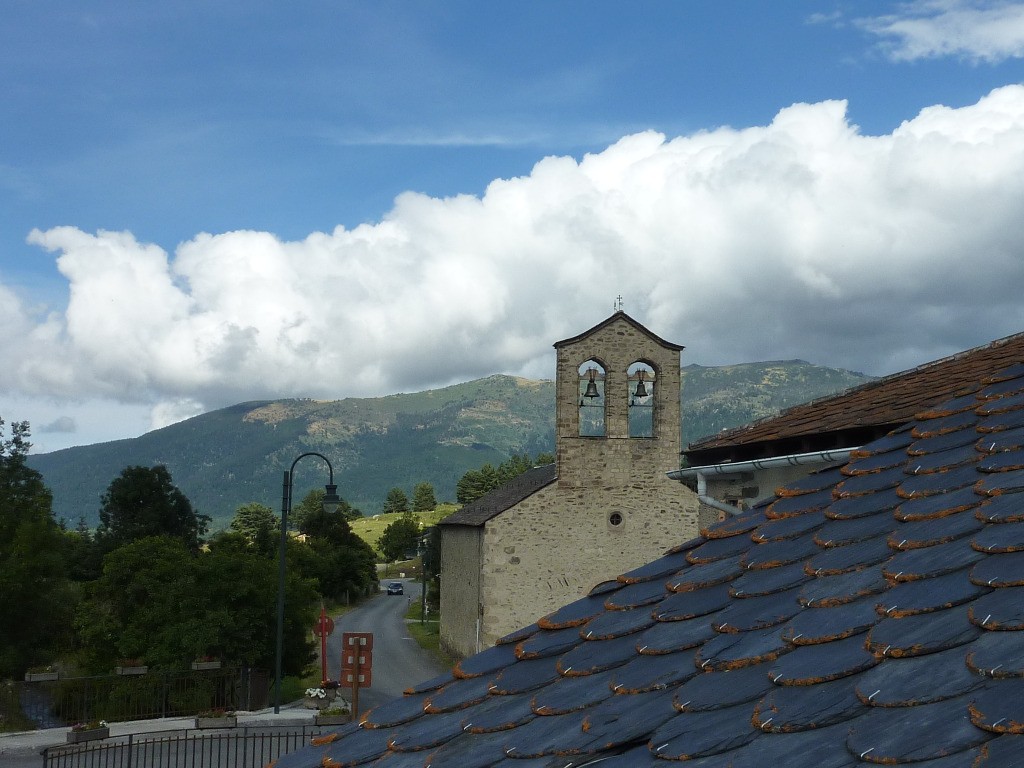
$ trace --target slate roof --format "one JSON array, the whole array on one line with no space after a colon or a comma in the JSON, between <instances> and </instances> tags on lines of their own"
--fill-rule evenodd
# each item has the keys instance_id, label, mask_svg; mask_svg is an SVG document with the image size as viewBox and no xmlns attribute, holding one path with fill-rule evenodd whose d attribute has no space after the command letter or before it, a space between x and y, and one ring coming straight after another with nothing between
<instances>
[{"instance_id":1,"label":"slate roof","mask_svg":"<svg viewBox=\"0 0 1024 768\"><path fill-rule=\"evenodd\" d=\"M494 647L462 661L449 673L421 684L312 746L280 759L278 768L326 766L561 768L598 764L603 768L666 766L674 759L695 767L835 768L865 764L990 768L1024 765L1024 564L1024 358L994 376L979 375L970 389L854 454L846 465L826 469L785 486L771 501L708 529L655 561L595 587L584 597L505 637Z\"/></svg>"},{"instance_id":2,"label":"slate roof","mask_svg":"<svg viewBox=\"0 0 1024 768\"><path fill-rule=\"evenodd\" d=\"M556 464L552 463L530 469L467 505L438 523L440 525L480 526L520 502L556 479Z\"/></svg>"},{"instance_id":3,"label":"slate roof","mask_svg":"<svg viewBox=\"0 0 1024 768\"><path fill-rule=\"evenodd\" d=\"M834 448L862 445L911 420L915 414L934 404L955 396L960 390L970 387L988 372L1024 359L1024 332L852 388L843 392L789 408L779 414L694 441L684 452L691 467Z\"/></svg>"}]
</instances>

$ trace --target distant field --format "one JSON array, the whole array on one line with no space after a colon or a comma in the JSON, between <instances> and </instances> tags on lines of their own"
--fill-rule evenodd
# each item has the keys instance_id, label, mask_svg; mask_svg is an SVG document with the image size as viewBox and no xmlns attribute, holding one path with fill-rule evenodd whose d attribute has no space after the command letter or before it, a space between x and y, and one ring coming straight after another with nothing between
<instances>
[{"instance_id":1,"label":"distant field","mask_svg":"<svg viewBox=\"0 0 1024 768\"><path fill-rule=\"evenodd\" d=\"M402 517L401 513L390 513L367 516L349 523L353 532L376 549L377 542L387 526ZM415 513L424 527L429 527L455 511L460 507L450 504L441 504L435 510L422 513Z\"/></svg>"}]
</instances>

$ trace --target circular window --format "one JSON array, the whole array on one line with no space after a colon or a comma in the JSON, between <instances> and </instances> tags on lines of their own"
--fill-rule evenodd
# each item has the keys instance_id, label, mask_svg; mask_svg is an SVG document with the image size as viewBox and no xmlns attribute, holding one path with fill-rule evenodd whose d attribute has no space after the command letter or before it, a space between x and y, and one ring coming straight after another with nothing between
<instances>
[{"instance_id":1,"label":"circular window","mask_svg":"<svg viewBox=\"0 0 1024 768\"><path fill-rule=\"evenodd\" d=\"M613 512L609 514L608 521L610 525L616 527L622 525L623 519L622 514L617 512Z\"/></svg>"}]
</instances>

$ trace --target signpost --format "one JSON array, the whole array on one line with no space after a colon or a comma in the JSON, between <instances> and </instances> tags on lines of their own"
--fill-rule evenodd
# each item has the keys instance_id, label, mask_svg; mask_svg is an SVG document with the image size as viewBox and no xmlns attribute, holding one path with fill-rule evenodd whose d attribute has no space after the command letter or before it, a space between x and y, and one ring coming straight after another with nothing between
<instances>
[{"instance_id":1,"label":"signpost","mask_svg":"<svg viewBox=\"0 0 1024 768\"><path fill-rule=\"evenodd\" d=\"M341 684L350 683L352 691L352 700L353 720L358 719L358 695L360 687L371 688L372 678L372 661L373 633L367 632L342 632Z\"/></svg>"},{"instance_id":2,"label":"signpost","mask_svg":"<svg viewBox=\"0 0 1024 768\"><path fill-rule=\"evenodd\" d=\"M335 627L333 619L326 615L324 606L322 602L320 616L314 625L312 630L314 635L320 638L321 644L321 665L322 669L321 682L328 682L326 651L326 640L327 636L333 633Z\"/></svg>"}]
</instances>

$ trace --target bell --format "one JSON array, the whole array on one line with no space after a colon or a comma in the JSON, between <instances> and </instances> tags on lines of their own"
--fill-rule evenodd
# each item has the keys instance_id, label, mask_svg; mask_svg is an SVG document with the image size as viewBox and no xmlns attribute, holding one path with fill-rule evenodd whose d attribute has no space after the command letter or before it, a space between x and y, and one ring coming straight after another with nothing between
<instances>
[{"instance_id":1,"label":"bell","mask_svg":"<svg viewBox=\"0 0 1024 768\"><path fill-rule=\"evenodd\" d=\"M644 383L644 373L641 369L638 373L639 379L634 394L635 398L643 398L649 395Z\"/></svg>"},{"instance_id":2,"label":"bell","mask_svg":"<svg viewBox=\"0 0 1024 768\"><path fill-rule=\"evenodd\" d=\"M591 368L588 372L589 374L589 380L584 393L584 398L596 398L601 397L596 385L595 376L595 371Z\"/></svg>"}]
</instances>

